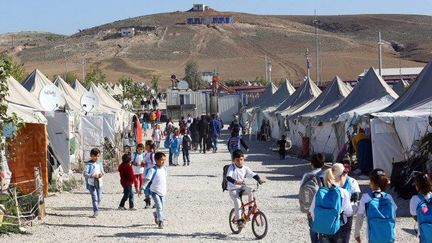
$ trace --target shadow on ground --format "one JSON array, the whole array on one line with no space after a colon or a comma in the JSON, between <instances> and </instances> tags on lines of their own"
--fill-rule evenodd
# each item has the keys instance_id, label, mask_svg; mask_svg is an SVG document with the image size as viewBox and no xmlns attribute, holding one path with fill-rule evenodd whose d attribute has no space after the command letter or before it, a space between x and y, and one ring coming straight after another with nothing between
<instances>
[{"instance_id":1,"label":"shadow on ground","mask_svg":"<svg viewBox=\"0 0 432 243\"><path fill-rule=\"evenodd\" d=\"M209 240L227 240L227 236L226 234L218 233L198 233L184 234L174 233L154 232L126 232L122 233L117 233L113 235L101 235L97 237L104 238L114 238L118 237L133 238L140 238L155 237L180 238L194 239Z\"/></svg>"}]
</instances>

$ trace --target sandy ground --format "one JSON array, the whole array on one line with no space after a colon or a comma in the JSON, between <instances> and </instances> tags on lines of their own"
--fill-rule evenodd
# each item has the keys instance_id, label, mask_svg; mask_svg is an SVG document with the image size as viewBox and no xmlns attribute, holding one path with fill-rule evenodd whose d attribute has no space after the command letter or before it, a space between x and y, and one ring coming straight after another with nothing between
<instances>
[{"instance_id":1,"label":"sandy ground","mask_svg":"<svg viewBox=\"0 0 432 243\"><path fill-rule=\"evenodd\" d=\"M118 173L107 174L104 182L104 197L101 205L102 209L101 213L97 219L88 217L92 214L90 196L83 186L70 193L62 193L51 196L46 199L47 217L28 228L29 235L6 235L0 236L0 242L81 242L85 241L108 242L155 242L159 241L170 242L213 242L218 241L241 242L255 240L249 223L240 235L232 235L228 223L228 214L232 207L232 203L227 192L222 193L220 184L223 165L230 162L228 153L221 139L218 153L209 153L205 154L191 153L191 166L169 167L167 204L166 213L167 221L164 229L158 229L153 222L152 210L143 208L143 200L135 198L138 211L118 211L117 207L122 196L122 189L119 183L119 177ZM247 156L247 165L266 179L267 183L262 186L256 195L260 209L267 215L269 222L269 233L261 242L309 242L308 228L305 215L299 211L297 195L298 191L298 183L303 173L309 169L307 162L290 157L283 161L277 159L276 153L269 151L270 143L250 141L251 151ZM397 222L397 242L416 242L412 229L415 222L408 216L400 217L401 212L406 215L407 201L400 201ZM366 181L361 181L363 191L367 188Z\"/></svg>"}]
</instances>

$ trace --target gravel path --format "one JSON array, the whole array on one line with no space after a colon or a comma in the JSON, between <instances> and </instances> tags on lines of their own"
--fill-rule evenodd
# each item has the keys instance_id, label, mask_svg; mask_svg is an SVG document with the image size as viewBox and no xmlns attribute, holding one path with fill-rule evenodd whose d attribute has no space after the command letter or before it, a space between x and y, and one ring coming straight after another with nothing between
<instances>
[{"instance_id":1,"label":"gravel path","mask_svg":"<svg viewBox=\"0 0 432 243\"><path fill-rule=\"evenodd\" d=\"M223 165L230 162L228 153L222 140L219 146L219 152L215 154L211 153L204 154L192 153L191 158L192 162L190 167L169 167L167 204L166 213L167 221L164 230L159 230L153 222L152 210L144 210L142 200L135 197L139 210L135 211L118 211L117 207L122 195L122 189L119 183L119 177L118 173L107 174L104 182L104 195L101 214L95 219L88 217L92 214L90 196L83 186L70 193L63 193L48 197L46 203L48 215L45 219L28 228L30 235L6 235L0 236L0 242L78 242L82 241L113 242L156 242L162 240L166 242L209 242L218 241L241 242L255 240L249 223L240 235L232 235L228 223L228 213L232 207L232 203L227 192L222 193L220 184ZM297 198L298 182L302 174L309 169L307 162L293 158L288 158L284 161L277 160L277 153L269 152L270 143L250 141L251 151L247 157L247 166L267 179L267 183L262 186L257 194L258 202L261 209L268 217L270 226L268 236L261 242L309 242L308 230L305 215L299 212ZM409 217L397 217L397 242L409 241L414 242L415 238L412 234L413 220ZM404 202L397 202L401 211L406 211L408 204ZM361 181L363 191L365 190L367 181Z\"/></svg>"}]
</instances>

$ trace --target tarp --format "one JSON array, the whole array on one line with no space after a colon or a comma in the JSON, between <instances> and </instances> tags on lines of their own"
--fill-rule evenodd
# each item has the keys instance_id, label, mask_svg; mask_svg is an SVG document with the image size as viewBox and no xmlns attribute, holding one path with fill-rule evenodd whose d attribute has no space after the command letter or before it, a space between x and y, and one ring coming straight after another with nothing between
<instances>
[{"instance_id":1,"label":"tarp","mask_svg":"<svg viewBox=\"0 0 432 243\"><path fill-rule=\"evenodd\" d=\"M103 151L103 143L104 139L103 132L103 128L104 120L102 116L82 116L80 122L80 143L82 146L82 153L83 153L82 157L84 161L88 161L90 158L90 153L91 149L96 148L100 149L100 151Z\"/></svg>"},{"instance_id":2,"label":"tarp","mask_svg":"<svg viewBox=\"0 0 432 243\"><path fill-rule=\"evenodd\" d=\"M48 133L50 145L52 148L55 156L60 163L63 171L68 172L71 168L69 141L70 137L69 128L69 114L62 112L55 112L54 117L47 117L48 123Z\"/></svg>"}]
</instances>

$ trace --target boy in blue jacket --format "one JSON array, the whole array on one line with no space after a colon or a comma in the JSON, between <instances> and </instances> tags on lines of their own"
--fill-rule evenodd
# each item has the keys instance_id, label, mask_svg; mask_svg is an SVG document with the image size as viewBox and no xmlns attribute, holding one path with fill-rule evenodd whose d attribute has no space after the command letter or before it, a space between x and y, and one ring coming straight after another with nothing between
<instances>
[{"instance_id":1,"label":"boy in blue jacket","mask_svg":"<svg viewBox=\"0 0 432 243\"><path fill-rule=\"evenodd\" d=\"M92 217L95 218L99 215L99 207L102 197L102 178L105 173L103 169L103 165L99 161L100 155L101 153L99 149L93 148L90 152L91 159L85 163L84 175L86 183L86 186L90 193L91 194L93 210L94 213Z\"/></svg>"}]
</instances>

